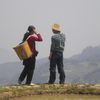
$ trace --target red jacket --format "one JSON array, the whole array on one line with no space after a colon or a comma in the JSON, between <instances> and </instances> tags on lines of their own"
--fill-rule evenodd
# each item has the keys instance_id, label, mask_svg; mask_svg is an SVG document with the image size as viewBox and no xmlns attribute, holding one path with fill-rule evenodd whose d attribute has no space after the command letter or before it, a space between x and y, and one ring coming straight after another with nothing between
<instances>
[{"instance_id":1,"label":"red jacket","mask_svg":"<svg viewBox=\"0 0 100 100\"><path fill-rule=\"evenodd\" d=\"M29 37L27 39L29 46L32 52L36 51L35 42L36 41L43 41L43 40L40 34L35 35L33 34L31 35L29 35ZM34 46L33 47L33 45L34 45Z\"/></svg>"}]
</instances>

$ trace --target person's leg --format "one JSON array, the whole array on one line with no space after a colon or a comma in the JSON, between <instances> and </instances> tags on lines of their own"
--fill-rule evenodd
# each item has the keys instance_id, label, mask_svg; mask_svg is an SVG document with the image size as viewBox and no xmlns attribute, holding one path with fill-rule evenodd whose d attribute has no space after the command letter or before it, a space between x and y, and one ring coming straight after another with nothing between
<instances>
[{"instance_id":1,"label":"person's leg","mask_svg":"<svg viewBox=\"0 0 100 100\"><path fill-rule=\"evenodd\" d=\"M60 82L58 83L63 84L65 83L65 74L63 66L63 54L59 55L58 54L57 65L59 74L59 78Z\"/></svg>"},{"instance_id":2,"label":"person's leg","mask_svg":"<svg viewBox=\"0 0 100 100\"><path fill-rule=\"evenodd\" d=\"M36 58L32 59L32 61L30 65L29 66L29 67L26 80L26 84L30 85L32 80L33 74L34 72L36 59L34 59Z\"/></svg>"},{"instance_id":3,"label":"person's leg","mask_svg":"<svg viewBox=\"0 0 100 100\"><path fill-rule=\"evenodd\" d=\"M53 55L50 61L50 70L49 68L50 72L49 82L47 83L52 84L55 82L56 76L56 60L55 55Z\"/></svg>"},{"instance_id":4,"label":"person's leg","mask_svg":"<svg viewBox=\"0 0 100 100\"><path fill-rule=\"evenodd\" d=\"M19 80L18 78L18 82L20 85L26 76L28 71L28 66L24 66L24 68L20 75Z\"/></svg>"}]
</instances>

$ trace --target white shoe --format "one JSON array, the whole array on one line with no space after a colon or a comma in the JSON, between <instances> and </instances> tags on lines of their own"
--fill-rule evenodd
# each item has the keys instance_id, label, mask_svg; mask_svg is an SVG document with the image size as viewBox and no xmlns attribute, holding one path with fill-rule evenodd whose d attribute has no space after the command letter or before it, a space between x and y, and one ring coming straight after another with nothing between
<instances>
[{"instance_id":1,"label":"white shoe","mask_svg":"<svg viewBox=\"0 0 100 100\"><path fill-rule=\"evenodd\" d=\"M36 85L33 83L29 84L32 85Z\"/></svg>"}]
</instances>

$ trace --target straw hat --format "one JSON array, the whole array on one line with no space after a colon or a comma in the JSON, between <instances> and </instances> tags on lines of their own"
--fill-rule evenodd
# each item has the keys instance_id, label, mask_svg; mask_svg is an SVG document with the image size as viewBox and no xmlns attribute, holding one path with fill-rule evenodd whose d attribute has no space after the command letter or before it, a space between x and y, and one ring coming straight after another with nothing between
<instances>
[{"instance_id":1,"label":"straw hat","mask_svg":"<svg viewBox=\"0 0 100 100\"><path fill-rule=\"evenodd\" d=\"M52 29L58 31L62 31L60 29L60 25L58 24L53 24L52 27Z\"/></svg>"}]
</instances>

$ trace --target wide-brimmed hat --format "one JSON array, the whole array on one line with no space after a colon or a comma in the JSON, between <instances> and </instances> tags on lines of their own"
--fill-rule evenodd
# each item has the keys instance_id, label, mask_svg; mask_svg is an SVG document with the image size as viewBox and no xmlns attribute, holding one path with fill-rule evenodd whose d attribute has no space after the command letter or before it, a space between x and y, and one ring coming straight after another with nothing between
<instances>
[{"instance_id":1,"label":"wide-brimmed hat","mask_svg":"<svg viewBox=\"0 0 100 100\"><path fill-rule=\"evenodd\" d=\"M53 24L52 27L52 29L58 31L62 31L60 29L60 25L58 24Z\"/></svg>"}]
</instances>

